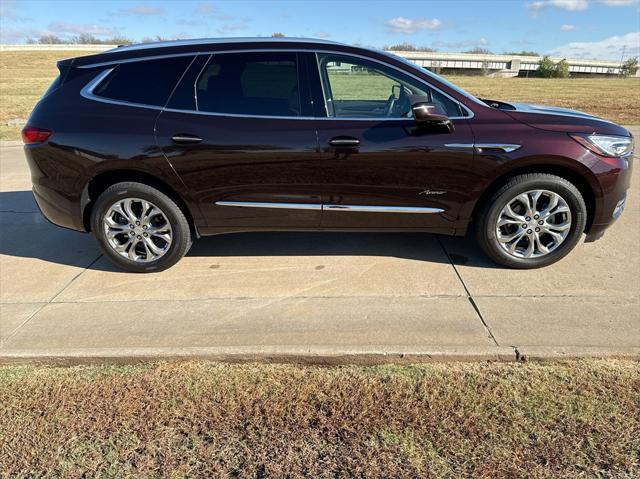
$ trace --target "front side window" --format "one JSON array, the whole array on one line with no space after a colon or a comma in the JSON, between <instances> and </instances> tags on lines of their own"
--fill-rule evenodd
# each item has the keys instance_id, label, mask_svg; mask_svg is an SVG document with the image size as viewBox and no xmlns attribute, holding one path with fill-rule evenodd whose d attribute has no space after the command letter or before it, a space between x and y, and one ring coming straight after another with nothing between
<instances>
[{"instance_id":1,"label":"front side window","mask_svg":"<svg viewBox=\"0 0 640 479\"><path fill-rule=\"evenodd\" d=\"M440 104L451 117L461 116L461 110L457 103L426 85L396 70L372 61L344 55L323 54L318 56L328 116L339 118L411 118L411 95L419 95L425 97L428 101Z\"/></svg>"},{"instance_id":2,"label":"front side window","mask_svg":"<svg viewBox=\"0 0 640 479\"><path fill-rule=\"evenodd\" d=\"M164 106L177 82L193 59L192 55L119 64L113 70L93 91L94 95L114 100L157 106Z\"/></svg>"},{"instance_id":3,"label":"front side window","mask_svg":"<svg viewBox=\"0 0 640 479\"><path fill-rule=\"evenodd\" d=\"M205 112L250 115L295 117L300 116L301 106L298 76L297 55L291 52L249 52L243 53L214 54L196 81L197 110Z\"/></svg>"}]
</instances>

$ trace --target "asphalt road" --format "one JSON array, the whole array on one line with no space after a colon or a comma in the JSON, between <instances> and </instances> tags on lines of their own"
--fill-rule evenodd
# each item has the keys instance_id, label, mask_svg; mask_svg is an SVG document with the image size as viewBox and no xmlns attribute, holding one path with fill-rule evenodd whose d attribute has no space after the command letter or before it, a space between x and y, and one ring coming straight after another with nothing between
<instances>
[{"instance_id":1,"label":"asphalt road","mask_svg":"<svg viewBox=\"0 0 640 479\"><path fill-rule=\"evenodd\" d=\"M640 169L636 166L625 213L600 242L582 244L560 263L540 270L517 271L500 268L487 261L471 240L423 234L269 233L233 234L200 239L180 263L164 273L141 275L122 273L101 256L91 236L51 226L37 211L30 190L30 178L21 147L0 148L0 362L41 360L61 362L124 361L153 358L191 357L236 360L280 360L323 363L348 362L364 363L440 359L514 359L578 356L640 356ZM632 127L637 139L640 128Z\"/></svg>"}]
</instances>

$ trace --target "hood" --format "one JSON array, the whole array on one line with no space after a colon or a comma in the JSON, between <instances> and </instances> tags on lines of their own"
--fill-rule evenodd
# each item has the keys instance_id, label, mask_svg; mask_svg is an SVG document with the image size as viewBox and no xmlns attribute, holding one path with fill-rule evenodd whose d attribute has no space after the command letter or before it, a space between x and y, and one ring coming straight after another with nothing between
<instances>
[{"instance_id":1,"label":"hood","mask_svg":"<svg viewBox=\"0 0 640 479\"><path fill-rule=\"evenodd\" d=\"M559 107L548 105L539 105L523 103L510 103L516 109L513 111L546 114L550 114L582 118L599 119L599 117L583 112L566 108Z\"/></svg>"},{"instance_id":2,"label":"hood","mask_svg":"<svg viewBox=\"0 0 640 479\"><path fill-rule=\"evenodd\" d=\"M611 135L630 136L629 132L621 126L609 121L587 113L560 107L543 105L538 105L522 103L508 103L513 108L499 108L504 112L516 120L538 129L553 131L563 132L586 133L590 134L594 133Z\"/></svg>"}]
</instances>

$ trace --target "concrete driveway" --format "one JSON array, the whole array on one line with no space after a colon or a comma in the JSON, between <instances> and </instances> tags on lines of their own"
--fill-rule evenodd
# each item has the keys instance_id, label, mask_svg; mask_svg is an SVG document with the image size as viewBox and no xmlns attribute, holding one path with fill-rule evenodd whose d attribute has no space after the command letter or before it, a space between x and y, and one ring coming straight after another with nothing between
<instances>
[{"instance_id":1,"label":"concrete driveway","mask_svg":"<svg viewBox=\"0 0 640 479\"><path fill-rule=\"evenodd\" d=\"M100 254L91 236L51 226L38 212L31 195L29 175L21 147L3 147L0 151L0 361L56 360L65 362L144 359L162 357L201 357L235 360L287 360L307 362L370 362L460 358L513 360L524 357L640 355L640 170L636 165L627 208L621 219L596 243L582 244L560 263L535 272L500 269L485 259L472 240L417 234L272 233L234 234L200 239L179 265L159 274L138 275L119 272Z\"/></svg>"}]
</instances>

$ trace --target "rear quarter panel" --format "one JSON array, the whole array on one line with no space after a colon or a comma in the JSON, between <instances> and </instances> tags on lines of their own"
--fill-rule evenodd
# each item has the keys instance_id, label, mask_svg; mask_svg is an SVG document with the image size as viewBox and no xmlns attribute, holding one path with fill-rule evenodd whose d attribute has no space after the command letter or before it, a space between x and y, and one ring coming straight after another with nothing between
<instances>
[{"instance_id":1,"label":"rear quarter panel","mask_svg":"<svg viewBox=\"0 0 640 479\"><path fill-rule=\"evenodd\" d=\"M96 198L86 198L86 186L95 176L108 171L127 170L145 173L161 180L178 193L188 203L189 195L184 185L169 164L155 142L154 125L159 113L158 109L122 105L85 98L80 93L83 87L102 71L102 69L91 69L77 73L60 88L39 102L34 109L29 119L29 125L53 129L54 133L49 141L44 144L26 147L30 159L34 189L40 188L63 209L73 216L82 218L82 211L87 202ZM198 208L188 204L195 221L199 219Z\"/></svg>"}]
</instances>

